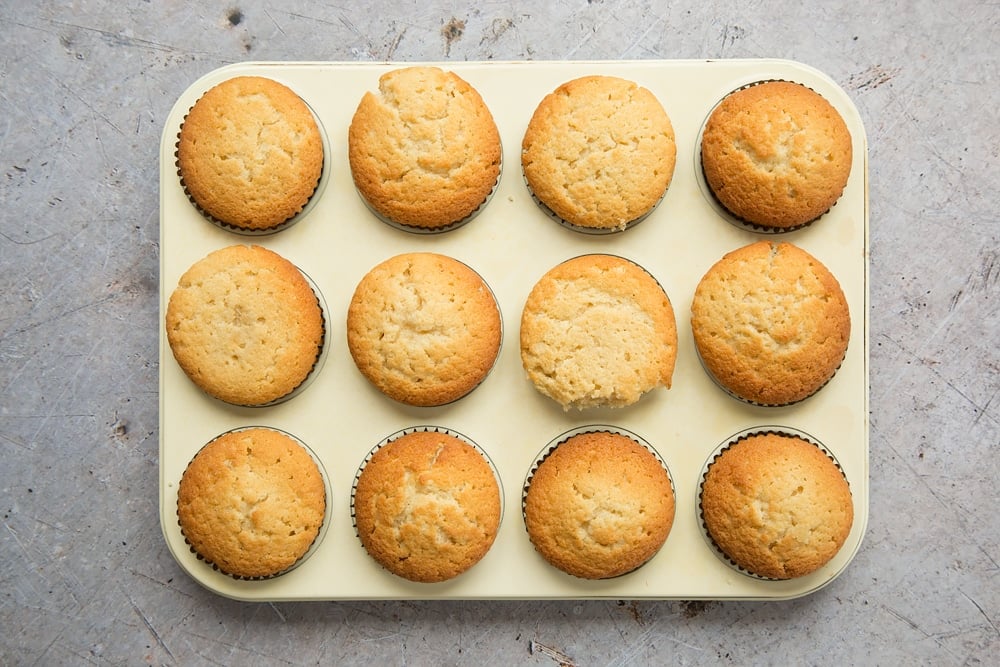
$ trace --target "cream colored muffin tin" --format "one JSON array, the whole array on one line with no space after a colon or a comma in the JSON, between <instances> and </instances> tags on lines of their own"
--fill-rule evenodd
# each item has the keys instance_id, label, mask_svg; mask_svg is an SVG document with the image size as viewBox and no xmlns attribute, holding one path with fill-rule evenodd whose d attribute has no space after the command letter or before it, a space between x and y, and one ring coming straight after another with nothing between
<instances>
[{"instance_id":1,"label":"cream colored muffin tin","mask_svg":"<svg viewBox=\"0 0 1000 667\"><path fill-rule=\"evenodd\" d=\"M846 93L825 75L800 63L778 60L434 63L459 74L476 87L496 118L504 149L502 177L491 201L472 222L443 234L411 234L377 220L354 189L347 158L347 130L363 92L377 89L380 74L408 63L244 63L216 69L191 85L177 101L167 119L160 148L160 313L183 271L212 250L235 243L259 243L287 257L313 279L327 304L327 359L309 386L290 400L265 408L238 408L207 397L190 382L173 359L160 323L160 514L167 545L182 568L202 585L223 596L247 600L405 599L668 599L784 599L811 593L831 581L848 565L860 545L868 514L868 201L866 136L857 111ZM704 190L700 175L698 136L710 110L730 90L763 79L797 80L825 96L842 113L853 136L854 156L850 181L840 201L817 223L777 238L799 245L820 259L839 279L851 310L852 334L846 358L835 377L816 396L783 408L756 407L732 398L715 384L699 364L689 325L690 300L703 273L726 252L759 239L771 237L731 224ZM624 256L647 268L668 292L676 315L680 348L671 390L656 389L629 408L566 412L535 390L525 377L519 358L519 322L523 304L534 283L552 266L576 255L601 252ZM581 234L556 223L531 199L521 174L519 149L523 133L538 101L563 82L590 73L630 78L655 93L671 118L676 137L677 161L672 183L659 205L643 223L610 236ZM410 408L385 398L356 370L346 346L346 308L359 280L374 265L396 253L434 251L463 260L483 276L497 296L505 326L500 357L487 379L467 397L438 408ZM734 434L756 426L785 427L806 432L834 454L850 482L855 504L855 523L846 544L832 562L811 576L785 581L764 581L738 572L717 556L701 536L697 498L701 470L714 451ZM326 184L303 219L273 235L248 237L220 228L204 219L182 192L175 165L176 136L185 113L205 90L229 77L252 74L275 78L298 92L313 109L327 137ZM502 479L505 512L495 544L482 561L452 581L435 584L410 583L383 570L366 554L352 526L350 507L352 480L372 447L397 431L427 424L461 432L488 453ZM522 486L538 452L562 433L592 423L630 430L650 443L668 466L676 488L676 518L671 532L660 552L635 572L604 581L581 580L555 569L535 553L527 537L520 510ZM289 573L264 581L238 581L214 570L189 551L175 518L177 485L188 462L203 445L226 430L251 425L274 426L302 439L322 460L331 490L329 524L310 557Z\"/></svg>"}]
</instances>

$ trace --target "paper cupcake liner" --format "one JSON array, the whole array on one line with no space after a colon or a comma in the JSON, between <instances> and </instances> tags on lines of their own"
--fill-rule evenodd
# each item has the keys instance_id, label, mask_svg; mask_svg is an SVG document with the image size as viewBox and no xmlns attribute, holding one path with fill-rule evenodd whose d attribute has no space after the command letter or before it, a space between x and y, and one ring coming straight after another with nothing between
<instances>
[{"instance_id":1,"label":"paper cupcake liner","mask_svg":"<svg viewBox=\"0 0 1000 667\"><path fill-rule=\"evenodd\" d=\"M289 392L269 402L257 404L234 404L240 407L255 408L263 408L275 406L290 400L301 394L314 380L321 370L329 353L329 343L328 308L324 297L317 284L307 273L296 267L311 287L320 309L322 324L320 343L315 362L301 382Z\"/></svg>"},{"instance_id":2,"label":"paper cupcake liner","mask_svg":"<svg viewBox=\"0 0 1000 667\"><path fill-rule=\"evenodd\" d=\"M730 210L723 204L709 184L704 172L701 149L703 134L709 120L716 109L728 95L765 83L778 82L794 83L805 87L815 92L812 88L799 82L782 79L773 78L756 80L733 89L721 97L709 111L704 120L695 139L694 168L697 183L707 203L715 210L718 215L735 227L754 233L772 235L780 235L805 229L826 216L836 207L836 202L829 208L815 217L798 225L783 227L770 226L752 222L741 217Z\"/></svg>"},{"instance_id":3,"label":"paper cupcake liner","mask_svg":"<svg viewBox=\"0 0 1000 667\"><path fill-rule=\"evenodd\" d=\"M522 525L527 533L526 503L528 491L535 474L544 461L562 444L576 436L589 433L610 433L623 436L638 444L651 454L661 466L666 473L675 501L675 509L677 495L673 477L667 464L657 450L646 440L635 433L621 427L605 424L591 424L577 427L564 432L552 440L537 454L524 479L521 492L521 505ZM655 558L655 552L650 558L631 570L612 577L600 578L600 582L627 576L638 571L649 564ZM567 572L568 575L583 581L594 581L596 580L578 576Z\"/></svg>"},{"instance_id":4,"label":"paper cupcake liner","mask_svg":"<svg viewBox=\"0 0 1000 667\"><path fill-rule=\"evenodd\" d=\"M358 196L375 218L394 229L417 235L434 235L453 231L473 221L491 202L499 186L503 172L503 151L501 145L498 175L491 189L482 202L466 216L456 221L443 225L428 227L406 224L395 220L378 211L360 191L356 189Z\"/></svg>"},{"instance_id":5,"label":"paper cupcake liner","mask_svg":"<svg viewBox=\"0 0 1000 667\"><path fill-rule=\"evenodd\" d=\"M751 400L738 394L720 381L704 362L697 344L695 344L695 352L701 366L706 374L713 382L716 386L729 396L745 404L757 407L768 408L778 408L787 407L799 404L815 396L833 380L846 358L847 350L849 343L845 348L844 354L841 359L828 378L816 387L811 393L797 400L783 403L765 403Z\"/></svg>"},{"instance_id":6,"label":"paper cupcake liner","mask_svg":"<svg viewBox=\"0 0 1000 667\"><path fill-rule=\"evenodd\" d=\"M798 438L815 446L823 452L834 464L844 477L845 481L850 485L841 465L831 451L820 441L804 431L791 427L775 425L763 425L745 429L732 435L717 446L712 452L704 464L699 475L697 501L696 507L698 528L703 538L710 549L722 562L735 571L748 577L762 581L777 582L787 581L787 579L772 578L759 575L741 566L728 556L724 550L715 543L708 530L702 509L702 494L707 473L716 460L727 450L741 441L753 436L770 434Z\"/></svg>"},{"instance_id":7,"label":"paper cupcake liner","mask_svg":"<svg viewBox=\"0 0 1000 667\"><path fill-rule=\"evenodd\" d=\"M417 432L430 432L441 433L455 438L470 446L481 455L491 470L497 483L500 503L500 514L498 522L498 533L503 521L505 506L504 500L505 496L503 482L498 469L489 455L480 445L467 436L450 428L434 425L418 425L399 430L384 438L370 449L357 469L352 482L350 498L350 514L356 537L360 538L357 528L355 509L355 497L358 481L365 468L375 454L381 449L392 442L406 435Z\"/></svg>"},{"instance_id":8,"label":"paper cupcake liner","mask_svg":"<svg viewBox=\"0 0 1000 667\"><path fill-rule=\"evenodd\" d=\"M663 200L669 190L669 185L648 211L629 221L622 227L601 228L574 224L566 220L554 211L538 197L525 176L522 167L522 180L531 198L541 211L558 224L568 229L578 233L597 236L618 234L630 230L649 217L657 208Z\"/></svg>"},{"instance_id":9,"label":"paper cupcake liner","mask_svg":"<svg viewBox=\"0 0 1000 667\"><path fill-rule=\"evenodd\" d=\"M324 484L324 514L319 530L309 547L299 559L284 569L273 574L253 577L229 573L217 564L196 551L185 535L179 519L179 509L175 509L175 514L178 518L177 524L186 545L198 561L215 571L237 581L253 582L270 580L290 573L309 559L320 547L327 533L331 518L331 506L332 490L329 476L321 460L316 454L306 443L296 436L284 430L268 426L258 425L248 425L225 431L206 443L191 458L191 462L206 447L226 434L256 429L264 429L280 433L292 439L312 458L316 465Z\"/></svg>"},{"instance_id":10,"label":"paper cupcake liner","mask_svg":"<svg viewBox=\"0 0 1000 667\"><path fill-rule=\"evenodd\" d=\"M330 162L331 148L327 133L319 116L308 102L300 98L309 110L317 126L321 140L323 152L323 161L320 176L312 193L300 209L287 219L275 225L266 228L254 229L244 227L220 220L201 207L189 191L182 174L178 157L181 129L187 118L187 114L182 118L174 148L174 164L179 183L187 199L203 218L212 224L226 231L250 237L267 236L285 230L301 221L312 211L324 192L330 178Z\"/></svg>"}]
</instances>

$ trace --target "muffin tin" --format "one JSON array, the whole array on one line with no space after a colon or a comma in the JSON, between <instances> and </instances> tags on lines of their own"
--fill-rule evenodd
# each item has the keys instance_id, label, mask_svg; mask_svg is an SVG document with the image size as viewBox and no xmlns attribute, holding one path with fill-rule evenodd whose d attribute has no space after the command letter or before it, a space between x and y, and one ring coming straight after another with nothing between
<instances>
[{"instance_id":1,"label":"muffin tin","mask_svg":"<svg viewBox=\"0 0 1000 667\"><path fill-rule=\"evenodd\" d=\"M347 160L347 129L361 95L376 88L380 74L411 63L243 63L220 68L197 80L180 96L167 118L160 145L160 313L183 271L212 250L235 243L259 243L283 255L311 277L327 306L326 359L308 386L291 399L269 407L247 408L220 403L197 389L175 363L160 322L160 517L167 545L182 569L206 588L226 597L254 601L364 599L787 599L811 593L838 577L856 553L865 530L868 508L868 178L866 137L859 115L846 93L823 73L799 63L781 60L428 63L453 70L478 89L496 119L504 149L503 173L492 199L470 223L440 234L414 234L377 220L354 189ZM700 365L690 331L689 312L694 289L704 272L725 253L763 236L728 221L700 184L698 137L710 110L730 90L764 79L785 79L805 84L826 97L844 117L854 140L854 159L849 183L839 202L817 222L780 237L802 247L825 263L842 284L853 320L848 354L836 376L817 394L794 406L762 408L734 399L719 388ZM524 375L519 356L519 319L525 299L538 278L561 261L595 251L629 258L650 271L667 291L675 311L679 340L673 388L655 390L629 408L567 411L534 389ZM591 73L629 78L656 93L671 119L676 136L677 164L668 193L642 224L614 234L583 234L554 222L531 198L520 171L519 143L536 104L561 83ZM346 309L357 283L372 266L393 255L413 251L441 252L469 264L488 282L500 305L505 330L500 355L490 375L474 391L452 404L433 408L409 407L389 400L368 383L354 365L346 345ZM806 431L830 449L849 480L855 504L854 527L843 548L828 565L810 576L769 582L741 573L719 559L701 535L697 489L705 462L736 432L763 427ZM326 148L325 182L303 217L276 233L249 238L208 222L183 194L175 167L176 134L188 109L207 88L228 78L248 74L273 77L299 93L320 119ZM474 568L450 581L433 584L410 583L383 570L363 551L351 519L351 485L368 452L392 433L428 424L466 434L488 454L502 480L505 512L494 547ZM599 423L633 432L654 447L671 471L676 493L675 523L662 549L646 565L627 575L599 582L577 579L554 568L533 551L520 516L521 486L539 451L566 431ZM217 572L194 555L181 537L176 517L177 485L193 454L221 432L251 425L279 428L308 443L327 473L329 519L311 556L289 572L265 581L240 581Z\"/></svg>"}]
</instances>

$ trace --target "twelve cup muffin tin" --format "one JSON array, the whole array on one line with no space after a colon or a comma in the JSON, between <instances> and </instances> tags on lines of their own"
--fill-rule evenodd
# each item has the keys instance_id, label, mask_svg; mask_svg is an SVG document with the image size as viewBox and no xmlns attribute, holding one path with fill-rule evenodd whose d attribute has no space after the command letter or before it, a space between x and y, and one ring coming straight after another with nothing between
<instances>
[{"instance_id":1,"label":"twelve cup muffin tin","mask_svg":"<svg viewBox=\"0 0 1000 667\"><path fill-rule=\"evenodd\" d=\"M193 385L174 362L160 322L160 515L166 543L183 570L209 590L243 600L404 599L783 599L809 594L833 580L855 556L865 530L868 506L868 188L866 136L857 111L844 91L821 72L799 63L781 60L423 63L453 70L477 88L496 119L503 145L503 173L491 200L470 223L440 234L412 234L377 219L354 190L347 158L347 129L362 94L376 90L381 73L414 63L249 62L220 68L197 80L179 97L166 122L160 148L160 313L183 271L211 251L235 243L259 243L285 256L308 275L322 295L328 324L325 358L306 388L289 400L261 408L235 407L208 397ZM834 378L815 395L793 406L767 409L738 401L719 388L700 366L689 326L690 302L699 279L726 251L770 237L799 245L822 261L840 281L850 307L852 330L847 356ZM679 343L672 389L656 389L628 408L567 411L535 390L524 375L519 356L519 320L524 301L537 279L559 262L584 253L611 253L631 259L652 273L668 293L676 315ZM595 235L577 232L552 220L528 193L520 169L520 140L537 103L561 83L588 74L618 75L651 89L666 109L675 130L677 161L672 183L656 209L642 223L620 233ZM346 345L346 310L356 284L372 266L398 253L415 251L440 252L465 262L482 275L497 296L505 332L498 361L483 383L463 399L435 408L411 408L387 399L366 381L354 365ZM502 481L504 515L494 547L475 567L451 581L433 584L412 583L382 570L362 548L351 520L351 489L356 473L373 446L400 430L431 425L460 432L488 453ZM301 220L270 235L244 236L209 222L191 205L180 184L175 164L177 133L188 108L211 86L236 75L266 75L290 86L311 106L325 134L326 162L322 184ZM812 575L785 581L768 581L743 574L718 555L701 533L697 494L702 470L712 454L735 434L754 428L804 431L834 455L850 483L856 509L853 530L835 559ZM676 491L676 517L663 549L638 571L597 582L575 578L549 565L531 548L521 516L522 488L539 451L567 431L602 424L636 433L655 449L669 469ZM853 136L854 160L848 186L838 203L816 223L790 233L769 236L731 222L705 188L698 158L699 133L710 111L725 94L741 86L766 79L796 80L825 96L843 116ZM304 441L324 465L329 489L329 519L308 559L287 573L264 581L241 581L218 572L192 554L176 522L178 480L197 449L227 430L253 425L279 428Z\"/></svg>"}]
</instances>

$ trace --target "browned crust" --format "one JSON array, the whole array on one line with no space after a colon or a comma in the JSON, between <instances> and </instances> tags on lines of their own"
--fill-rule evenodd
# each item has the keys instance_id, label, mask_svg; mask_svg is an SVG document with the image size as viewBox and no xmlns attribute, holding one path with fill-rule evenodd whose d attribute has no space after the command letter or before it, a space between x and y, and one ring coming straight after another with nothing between
<instances>
[{"instance_id":1,"label":"browned crust","mask_svg":"<svg viewBox=\"0 0 1000 667\"><path fill-rule=\"evenodd\" d=\"M430 583L448 580L466 571L483 558L495 540L501 513L500 490L493 471L481 453L472 446L452 435L431 431L417 431L402 436L378 449L361 471L354 494L354 515L359 538L369 554L390 572L413 581Z\"/></svg>"},{"instance_id":2,"label":"browned crust","mask_svg":"<svg viewBox=\"0 0 1000 667\"><path fill-rule=\"evenodd\" d=\"M615 577L632 571L648 561L663 545L672 527L675 501L668 474L658 460L646 449L627 436L608 432L591 432L574 436L557 446L544 460L531 477L525 498L524 517L530 539L536 550L552 565L574 576L591 579Z\"/></svg>"},{"instance_id":3,"label":"browned crust","mask_svg":"<svg viewBox=\"0 0 1000 667\"><path fill-rule=\"evenodd\" d=\"M323 340L324 326L323 314L314 291L297 267L275 252L259 246L234 245L214 251L190 267L181 277L168 302L165 318L167 340L175 359L186 375L205 392L221 400L238 405L260 405L270 403L292 392L306 379L318 360Z\"/></svg>"},{"instance_id":4,"label":"browned crust","mask_svg":"<svg viewBox=\"0 0 1000 667\"><path fill-rule=\"evenodd\" d=\"M480 276L466 265L450 257L434 253L405 253L388 259L371 269L358 284L348 308L347 319L348 347L357 367L368 380L390 398L410 405L425 406L441 405L458 399L473 390L489 373L498 355L502 335L500 312L492 292Z\"/></svg>"},{"instance_id":5,"label":"browned crust","mask_svg":"<svg viewBox=\"0 0 1000 667\"><path fill-rule=\"evenodd\" d=\"M731 560L749 572L766 578L785 579L807 575L821 568L835 556L845 542L853 524L853 504L850 489L841 471L825 453L816 446L795 436L770 433L751 436L729 447L710 465L705 477L701 498L702 515L710 537Z\"/></svg>"},{"instance_id":6,"label":"browned crust","mask_svg":"<svg viewBox=\"0 0 1000 667\"><path fill-rule=\"evenodd\" d=\"M262 77L240 76L223 82L210 89L196 102L182 123L177 149L177 163L183 186L194 201L205 213L221 222L246 230L267 230L285 222L301 211L313 194L319 182L324 162L322 138L316 121L307 105L295 92L278 82Z\"/></svg>"},{"instance_id":7,"label":"browned crust","mask_svg":"<svg viewBox=\"0 0 1000 667\"><path fill-rule=\"evenodd\" d=\"M676 149L672 124L661 104L652 92L630 81L611 76L586 76L564 83L543 99L535 110L522 140L522 168L529 187L537 198L558 216L570 224L599 229L620 229L649 212L663 196L672 179L676 157Z\"/></svg>"},{"instance_id":8,"label":"browned crust","mask_svg":"<svg viewBox=\"0 0 1000 667\"><path fill-rule=\"evenodd\" d=\"M720 203L737 217L752 224L779 229L800 226L821 216L839 199L848 181L852 159L852 140L844 119L826 99L803 85L775 80L731 92L714 110L704 129L701 148L705 179Z\"/></svg>"},{"instance_id":9,"label":"browned crust","mask_svg":"<svg viewBox=\"0 0 1000 667\"><path fill-rule=\"evenodd\" d=\"M318 535L325 516L325 485L320 470L308 452L290 437L271 429L255 428L222 435L204 447L190 462L179 483L177 512L182 534L197 554L223 572L238 577L268 577L285 571L304 556Z\"/></svg>"},{"instance_id":10,"label":"browned crust","mask_svg":"<svg viewBox=\"0 0 1000 667\"><path fill-rule=\"evenodd\" d=\"M817 392L835 373L845 356L850 335L851 321L846 299L837 280L820 261L802 249L791 244L762 241L729 252L706 272L696 289L691 308L691 325L697 350L706 369L726 389L744 400L765 405L782 405L802 400Z\"/></svg>"},{"instance_id":11,"label":"browned crust","mask_svg":"<svg viewBox=\"0 0 1000 667\"><path fill-rule=\"evenodd\" d=\"M500 175L501 149L499 133L492 115L478 92L457 74L432 67L416 66L389 71L379 79L379 93L365 93L351 121L348 137L349 160L354 181L359 192L372 208L383 217L403 225L431 229L443 227L459 222L471 215L487 200Z\"/></svg>"}]
</instances>

